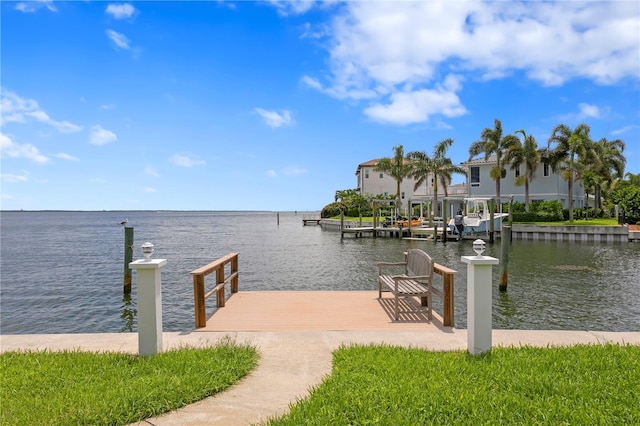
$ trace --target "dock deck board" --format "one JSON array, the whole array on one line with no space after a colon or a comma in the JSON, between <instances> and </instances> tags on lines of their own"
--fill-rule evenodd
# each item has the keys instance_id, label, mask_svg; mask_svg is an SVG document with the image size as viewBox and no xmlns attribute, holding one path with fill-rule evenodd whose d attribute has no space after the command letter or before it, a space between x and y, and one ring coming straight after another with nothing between
<instances>
[{"instance_id":1,"label":"dock deck board","mask_svg":"<svg viewBox=\"0 0 640 426\"><path fill-rule=\"evenodd\" d=\"M226 301L225 307L217 309L207 320L206 326L195 331L269 331L292 330L322 330L326 331L347 330L413 330L433 329L451 330L442 325L442 318L434 311L432 321L427 319L426 312L410 313L401 313L399 321L393 321L394 310L393 299L389 293L383 293L382 299L378 299L377 291L241 291L230 296ZM418 299L401 300L401 310L414 310L421 306Z\"/></svg>"}]
</instances>

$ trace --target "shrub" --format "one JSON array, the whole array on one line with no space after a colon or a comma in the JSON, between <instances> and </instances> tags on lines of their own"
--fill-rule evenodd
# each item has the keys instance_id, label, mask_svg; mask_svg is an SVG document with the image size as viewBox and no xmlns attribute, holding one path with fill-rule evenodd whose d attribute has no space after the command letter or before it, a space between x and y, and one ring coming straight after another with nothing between
<instances>
[{"instance_id":1,"label":"shrub","mask_svg":"<svg viewBox=\"0 0 640 426\"><path fill-rule=\"evenodd\" d=\"M549 200L547 201L538 201L530 203L530 211L525 213L524 203L517 202L513 204L512 216L514 222L548 222L563 221L563 213L562 204L556 200Z\"/></svg>"},{"instance_id":2,"label":"shrub","mask_svg":"<svg viewBox=\"0 0 640 426\"><path fill-rule=\"evenodd\" d=\"M634 185L627 181L622 181L616 186L610 197L612 205L618 204L624 211L625 215L625 220L629 223L637 223L640 219L640 187Z\"/></svg>"},{"instance_id":3,"label":"shrub","mask_svg":"<svg viewBox=\"0 0 640 426\"><path fill-rule=\"evenodd\" d=\"M538 207L537 212L541 213L545 213L549 215L554 216L558 219L554 220L562 220L563 214L563 208L561 203L557 200L546 200L548 201L543 201L539 203Z\"/></svg>"},{"instance_id":4,"label":"shrub","mask_svg":"<svg viewBox=\"0 0 640 426\"><path fill-rule=\"evenodd\" d=\"M339 215L344 211L347 210L342 202L334 202L327 205L322 209L321 214L321 218L328 218Z\"/></svg>"},{"instance_id":5,"label":"shrub","mask_svg":"<svg viewBox=\"0 0 640 426\"><path fill-rule=\"evenodd\" d=\"M560 220L557 215L553 215L545 212L516 212L512 214L513 220L515 222L554 222Z\"/></svg>"}]
</instances>

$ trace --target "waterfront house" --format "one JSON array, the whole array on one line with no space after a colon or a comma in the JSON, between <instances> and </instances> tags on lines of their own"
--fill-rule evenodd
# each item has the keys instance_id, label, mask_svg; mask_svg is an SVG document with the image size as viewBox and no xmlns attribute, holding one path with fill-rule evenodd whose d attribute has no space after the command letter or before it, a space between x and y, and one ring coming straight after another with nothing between
<instances>
[{"instance_id":1,"label":"waterfront house","mask_svg":"<svg viewBox=\"0 0 640 426\"><path fill-rule=\"evenodd\" d=\"M465 197L495 197L495 181L490 176L490 169L496 165L495 155L487 159L481 158L461 163L461 166L468 170L466 183L462 184L451 185L447 187L448 197L461 199ZM549 165L541 163L535 174L535 178L529 183L529 194L531 202L537 201L556 200L560 201L564 208L568 208L568 184L558 173L554 172ZM359 164L355 173L357 180L357 189L361 195L374 195L395 196L397 183L394 178L384 172L375 170L378 160L376 159ZM505 178L501 179L501 197L508 197L513 195L515 201L525 203L525 191L524 186L515 186L515 180L524 170L524 164L515 170L508 167ZM407 177L402 181L400 197L403 201L407 200L433 197L433 178L429 178L418 189L414 190L415 178ZM580 181L575 181L573 191L574 207L580 208L585 206L585 194L584 187ZM450 209L455 210L462 207L462 202L450 202ZM438 189L438 200L444 198L444 190L439 184ZM506 198L501 201L506 202Z\"/></svg>"},{"instance_id":2,"label":"waterfront house","mask_svg":"<svg viewBox=\"0 0 640 426\"><path fill-rule=\"evenodd\" d=\"M357 180L357 191L363 195L370 195L375 196L381 194L387 197L392 197L396 195L397 187L397 183L395 179L385 172L375 170L379 159L375 159L359 164L355 173ZM415 179L411 177L407 177L403 181L400 188L401 192L400 197L402 201L412 198L414 194Z\"/></svg>"},{"instance_id":3,"label":"waterfront house","mask_svg":"<svg viewBox=\"0 0 640 426\"><path fill-rule=\"evenodd\" d=\"M568 208L569 200L567 182L547 164L541 163L536 170L535 177L529 184L529 194L530 202L538 201L557 200L561 202L564 208ZM495 180L490 177L490 169L496 165L495 155L485 160L484 158L471 160L460 164L468 170L467 193L469 197L495 197ZM505 166L507 171L506 175L501 181L501 197L507 197L513 195L515 201L525 203L525 191L524 186L516 186L515 181L518 176L525 173L525 165L521 166L515 170ZM581 208L585 206L585 193L583 184L579 181L574 181L573 190L574 207ZM506 198L501 201L506 203Z\"/></svg>"}]
</instances>

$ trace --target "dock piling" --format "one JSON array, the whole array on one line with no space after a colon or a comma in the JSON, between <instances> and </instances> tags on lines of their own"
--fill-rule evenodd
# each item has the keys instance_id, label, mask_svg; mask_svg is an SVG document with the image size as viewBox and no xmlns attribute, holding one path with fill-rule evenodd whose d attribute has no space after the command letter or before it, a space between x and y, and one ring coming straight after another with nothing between
<instances>
[{"instance_id":1,"label":"dock piling","mask_svg":"<svg viewBox=\"0 0 640 426\"><path fill-rule=\"evenodd\" d=\"M130 266L129 266L133 259L134 227L125 227L124 256L124 268L123 287L123 291L125 295L130 294L132 290L132 272Z\"/></svg>"}]
</instances>

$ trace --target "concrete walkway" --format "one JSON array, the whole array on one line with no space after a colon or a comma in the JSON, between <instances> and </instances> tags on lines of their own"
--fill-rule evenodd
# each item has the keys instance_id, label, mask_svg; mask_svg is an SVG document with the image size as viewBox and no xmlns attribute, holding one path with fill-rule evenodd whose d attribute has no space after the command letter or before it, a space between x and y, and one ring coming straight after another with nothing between
<instances>
[{"instance_id":1,"label":"concrete walkway","mask_svg":"<svg viewBox=\"0 0 640 426\"><path fill-rule=\"evenodd\" d=\"M249 343L257 347L261 356L258 367L238 384L220 394L159 417L145 420L137 425L246 425L259 423L286 412L290 404L307 396L310 389L318 385L331 371L332 351L343 345L360 344L385 344L421 348L438 351L467 350L467 330L446 329L398 331L387 330L367 331L292 331L163 333L163 341L165 350L185 345L200 346L214 344L223 338L230 337L239 343ZM0 351L77 349L89 351L116 351L138 353L137 333L104 333L92 334L4 335L0 336ZM536 346L586 344L595 344L608 342L640 344L640 332L539 331L507 330L494 330L492 336L493 346L531 345Z\"/></svg>"}]
</instances>

